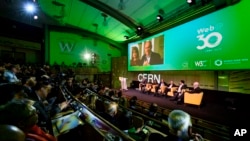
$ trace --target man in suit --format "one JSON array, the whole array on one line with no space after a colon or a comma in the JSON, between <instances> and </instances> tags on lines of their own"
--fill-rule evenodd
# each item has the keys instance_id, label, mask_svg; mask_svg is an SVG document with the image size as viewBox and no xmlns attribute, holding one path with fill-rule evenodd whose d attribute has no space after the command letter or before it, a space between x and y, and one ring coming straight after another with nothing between
<instances>
[{"instance_id":1,"label":"man in suit","mask_svg":"<svg viewBox=\"0 0 250 141\"><path fill-rule=\"evenodd\" d=\"M146 41L144 44L144 54L141 59L143 67L144 66L151 65L162 64L163 62L161 58L160 54L156 53L152 51L152 42L150 41Z\"/></svg>"},{"instance_id":2,"label":"man in suit","mask_svg":"<svg viewBox=\"0 0 250 141\"><path fill-rule=\"evenodd\" d=\"M183 103L184 99L184 94L185 90L187 87L187 85L186 85L184 80L182 80L179 82L179 86L177 90L176 91L175 93L174 91L174 95L172 99L169 100L173 101L177 101L177 104L179 104Z\"/></svg>"},{"instance_id":3,"label":"man in suit","mask_svg":"<svg viewBox=\"0 0 250 141\"><path fill-rule=\"evenodd\" d=\"M192 94L193 93L198 93L202 92L202 91L199 86L199 82L194 82L193 85L193 89L189 91L188 92Z\"/></svg>"}]
</instances>

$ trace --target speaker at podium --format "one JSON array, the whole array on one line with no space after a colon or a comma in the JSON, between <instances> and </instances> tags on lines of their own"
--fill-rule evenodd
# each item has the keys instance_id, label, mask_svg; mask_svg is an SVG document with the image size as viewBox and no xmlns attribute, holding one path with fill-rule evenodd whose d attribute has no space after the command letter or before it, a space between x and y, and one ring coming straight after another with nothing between
<instances>
[{"instance_id":1,"label":"speaker at podium","mask_svg":"<svg viewBox=\"0 0 250 141\"><path fill-rule=\"evenodd\" d=\"M119 77L119 81L121 82L121 90L128 90L127 87L127 81L126 83L127 78L123 77Z\"/></svg>"}]
</instances>

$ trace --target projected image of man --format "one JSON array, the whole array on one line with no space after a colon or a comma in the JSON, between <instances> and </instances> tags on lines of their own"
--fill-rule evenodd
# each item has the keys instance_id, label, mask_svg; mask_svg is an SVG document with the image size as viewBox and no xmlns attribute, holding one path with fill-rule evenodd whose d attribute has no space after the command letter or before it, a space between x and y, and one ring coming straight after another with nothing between
<instances>
[{"instance_id":1,"label":"projected image of man","mask_svg":"<svg viewBox=\"0 0 250 141\"><path fill-rule=\"evenodd\" d=\"M141 62L142 60L142 65L144 66L151 65L162 64L163 61L162 60L160 54L157 53L152 51L152 42L150 41L145 41L144 46L144 55L142 57Z\"/></svg>"}]
</instances>

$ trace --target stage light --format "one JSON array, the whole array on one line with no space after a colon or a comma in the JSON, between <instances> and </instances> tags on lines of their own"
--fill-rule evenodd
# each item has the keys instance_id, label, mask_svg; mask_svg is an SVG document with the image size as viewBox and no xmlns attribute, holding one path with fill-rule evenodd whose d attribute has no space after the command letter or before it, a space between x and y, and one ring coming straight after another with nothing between
<instances>
[{"instance_id":1,"label":"stage light","mask_svg":"<svg viewBox=\"0 0 250 141\"><path fill-rule=\"evenodd\" d=\"M136 34L139 35L143 34L143 28L140 26L138 26L137 29Z\"/></svg>"},{"instance_id":2,"label":"stage light","mask_svg":"<svg viewBox=\"0 0 250 141\"><path fill-rule=\"evenodd\" d=\"M157 15L156 19L160 22L163 21L163 17L161 15Z\"/></svg>"},{"instance_id":3,"label":"stage light","mask_svg":"<svg viewBox=\"0 0 250 141\"><path fill-rule=\"evenodd\" d=\"M24 9L25 7L25 11L27 11L29 13L34 13L36 10L36 8L34 4L32 3L27 3L26 5L25 3Z\"/></svg>"},{"instance_id":4,"label":"stage light","mask_svg":"<svg viewBox=\"0 0 250 141\"><path fill-rule=\"evenodd\" d=\"M196 4L196 0L187 0L187 2L189 5L193 5Z\"/></svg>"}]
</instances>

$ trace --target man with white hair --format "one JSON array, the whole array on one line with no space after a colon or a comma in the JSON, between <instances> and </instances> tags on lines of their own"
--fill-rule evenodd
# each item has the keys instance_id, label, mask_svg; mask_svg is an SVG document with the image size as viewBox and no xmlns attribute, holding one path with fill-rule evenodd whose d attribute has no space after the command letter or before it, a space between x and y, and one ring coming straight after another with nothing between
<instances>
[{"instance_id":1,"label":"man with white hair","mask_svg":"<svg viewBox=\"0 0 250 141\"><path fill-rule=\"evenodd\" d=\"M166 138L166 141L191 141L189 140L196 141L202 141L203 139L201 135L194 133L192 133L192 127L191 116L187 113L185 111L179 110L174 110L172 111L171 111L168 117L168 124L170 129L169 134Z\"/></svg>"},{"instance_id":2,"label":"man with white hair","mask_svg":"<svg viewBox=\"0 0 250 141\"><path fill-rule=\"evenodd\" d=\"M193 89L187 92L192 93L198 93L202 92L202 91L199 86L199 81L198 83L197 81L193 83Z\"/></svg>"}]
</instances>

